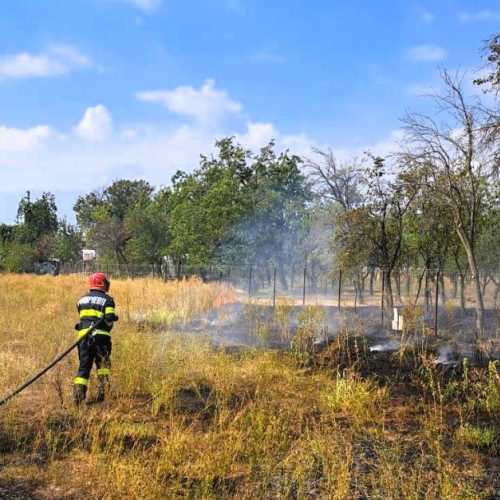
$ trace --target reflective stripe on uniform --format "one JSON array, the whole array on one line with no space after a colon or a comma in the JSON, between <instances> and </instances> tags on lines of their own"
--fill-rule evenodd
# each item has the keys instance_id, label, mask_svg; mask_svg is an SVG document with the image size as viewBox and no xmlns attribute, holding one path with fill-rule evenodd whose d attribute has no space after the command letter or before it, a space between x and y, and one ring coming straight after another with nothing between
<instances>
[{"instance_id":1,"label":"reflective stripe on uniform","mask_svg":"<svg viewBox=\"0 0 500 500\"><path fill-rule=\"evenodd\" d=\"M80 377L76 377L74 381L74 385L80 385L87 386L88 384L88 380L84 378Z\"/></svg>"},{"instance_id":2,"label":"reflective stripe on uniform","mask_svg":"<svg viewBox=\"0 0 500 500\"><path fill-rule=\"evenodd\" d=\"M96 335L97 334L111 336L109 332L102 330L96 329L92 334L92 335ZM79 330L77 339L78 338L79 339L86 335L86 334L89 329L90 328L85 328L81 330Z\"/></svg>"},{"instance_id":3,"label":"reflective stripe on uniform","mask_svg":"<svg viewBox=\"0 0 500 500\"><path fill-rule=\"evenodd\" d=\"M109 376L110 374L110 369L108 368L101 368L97 370L97 375L105 375Z\"/></svg>"},{"instance_id":4,"label":"reflective stripe on uniform","mask_svg":"<svg viewBox=\"0 0 500 500\"><path fill-rule=\"evenodd\" d=\"M109 306L105 308L105 313L106 315L110 314L114 314L114 307L109 307Z\"/></svg>"},{"instance_id":5,"label":"reflective stripe on uniform","mask_svg":"<svg viewBox=\"0 0 500 500\"><path fill-rule=\"evenodd\" d=\"M103 330L98 330L100 329L94 331L93 335L99 334L100 335L104 335L111 336L110 332Z\"/></svg>"},{"instance_id":6,"label":"reflective stripe on uniform","mask_svg":"<svg viewBox=\"0 0 500 500\"><path fill-rule=\"evenodd\" d=\"M84 309L80 310L79 315L80 319L89 318L95 318L99 319L103 317L104 313L101 311L96 310L92 309Z\"/></svg>"}]
</instances>

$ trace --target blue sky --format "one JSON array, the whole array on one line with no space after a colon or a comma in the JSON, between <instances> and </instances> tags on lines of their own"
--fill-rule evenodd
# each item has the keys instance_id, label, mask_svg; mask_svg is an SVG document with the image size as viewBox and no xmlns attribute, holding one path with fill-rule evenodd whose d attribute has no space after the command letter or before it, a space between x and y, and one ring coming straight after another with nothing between
<instances>
[{"instance_id":1,"label":"blue sky","mask_svg":"<svg viewBox=\"0 0 500 500\"><path fill-rule=\"evenodd\" d=\"M426 101L417 96L439 86L439 64L454 70L476 71L481 65L480 49L485 39L500 31L500 5L493 1L453 0L431 1L383 0L373 2L322 0L90 0L6 0L1 6L0 31L0 222L14 223L19 201L28 189L35 199L45 190L54 193L60 216L75 222L72 207L78 196L109 185L116 179L145 179L155 186L167 185L177 169L192 171L198 164L199 154L211 154L215 138L233 135L245 146L255 151L275 138L278 149L311 156L311 147L330 148L341 158L359 155L365 148L383 156L393 149L405 109L426 109Z\"/></svg>"}]
</instances>

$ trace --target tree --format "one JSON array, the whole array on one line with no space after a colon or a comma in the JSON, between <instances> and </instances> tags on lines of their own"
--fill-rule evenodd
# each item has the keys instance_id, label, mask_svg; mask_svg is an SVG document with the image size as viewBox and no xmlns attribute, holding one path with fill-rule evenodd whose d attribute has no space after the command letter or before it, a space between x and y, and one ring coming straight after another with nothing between
<instances>
[{"instance_id":1,"label":"tree","mask_svg":"<svg viewBox=\"0 0 500 500\"><path fill-rule=\"evenodd\" d=\"M86 240L94 246L104 258L115 260L127 266L131 257L129 251L128 245L134 236L133 226L129 225L127 220L135 210L143 209L151 203L151 198L154 188L147 182L143 180L134 181L126 180L118 180L102 191L97 190L86 196L79 196L74 206L74 209L79 227L84 231Z\"/></svg>"},{"instance_id":2,"label":"tree","mask_svg":"<svg viewBox=\"0 0 500 500\"><path fill-rule=\"evenodd\" d=\"M341 162L336 159L331 148L326 151L314 148L312 152L321 157L317 160L307 159L305 165L309 171L313 186L320 199L326 199L331 200L337 203L341 206L343 212L353 209L360 204L362 200L362 196L360 192L361 177L360 176L361 172L359 163L355 158L349 161Z\"/></svg>"},{"instance_id":3,"label":"tree","mask_svg":"<svg viewBox=\"0 0 500 500\"><path fill-rule=\"evenodd\" d=\"M200 166L190 174L178 171L172 179L172 186L169 190L167 206L171 236L168 252L176 263L199 264L209 264L216 261L220 254L220 249L229 236L231 228L250 211L249 201L245 194L253 174L247 163L251 152L244 149L231 138L226 138L215 142L219 153L214 157L201 156Z\"/></svg>"},{"instance_id":4,"label":"tree","mask_svg":"<svg viewBox=\"0 0 500 500\"><path fill-rule=\"evenodd\" d=\"M273 140L255 156L229 137L216 142L217 154L211 157L201 156L200 166L190 174L179 172L172 179L172 187L168 189L168 214L170 231L169 254L177 264L181 262L189 264L209 264L216 263L253 265L256 261L270 278L269 264L274 263L278 268L280 279L284 288L288 287L284 267L286 263L293 261L299 247L297 240L301 222L301 215L309 195L306 180L299 167L301 160L287 152L275 153Z\"/></svg>"},{"instance_id":5,"label":"tree","mask_svg":"<svg viewBox=\"0 0 500 500\"><path fill-rule=\"evenodd\" d=\"M35 244L38 239L46 235L54 236L58 229L57 210L54 195L49 192L44 192L40 198L32 203L29 190L19 203L17 215L17 221L19 226L17 229L19 239L23 243Z\"/></svg>"},{"instance_id":6,"label":"tree","mask_svg":"<svg viewBox=\"0 0 500 500\"><path fill-rule=\"evenodd\" d=\"M414 302L417 303L422 286L422 281L425 277L425 290L428 291L428 278L431 271L437 271L441 285L440 289L443 302L445 302L445 290L443 278L443 272L450 255L450 251L458 242L458 237L453 227L453 214L448 204L443 199L436 196L430 196L427 191L418 190L417 194L408 213L403 240L404 249L403 254L406 258L403 266L408 267L412 265L423 268L419 275L418 284L418 292ZM407 181L415 186L419 186L419 179L412 179L412 172L406 173ZM430 307L429 294L425 294L427 307ZM408 273L408 287L410 278Z\"/></svg>"},{"instance_id":7,"label":"tree","mask_svg":"<svg viewBox=\"0 0 500 500\"><path fill-rule=\"evenodd\" d=\"M445 87L441 92L431 96L442 121L437 122L429 116L414 112L408 112L404 120L406 135L399 158L402 163L413 170L415 179L420 179L420 188L425 190L429 197L436 196L445 200L449 205L453 213L454 226L467 257L474 284L477 317L476 324L478 332L482 334L484 327L484 307L477 260L476 246L478 225L483 213L490 183L494 181L497 167L497 145L498 129L497 124L491 121L491 115L475 96L467 100L463 91L463 80L465 75L451 75L444 69L441 76Z\"/></svg>"},{"instance_id":8,"label":"tree","mask_svg":"<svg viewBox=\"0 0 500 500\"><path fill-rule=\"evenodd\" d=\"M338 221L347 212L352 211L362 203L363 199L360 189L362 184L362 173L361 166L356 158L346 161L340 161L335 158L333 151L329 149L325 151L313 147L313 151L319 159L308 159L305 164L309 174L316 199L324 206L329 208L328 213L332 216L329 224L325 229L329 230L328 235L330 242L330 251L335 249L334 237ZM359 293L360 300L363 300L363 294L366 279L369 275L373 284L374 270L373 266L368 273L363 273L364 263L351 267L352 261L347 268L352 277L355 286ZM349 259L345 259L346 255L336 260L337 267L343 268ZM343 218L343 225L348 224L348 218ZM316 254L313 249L311 255ZM341 259L344 265L340 264Z\"/></svg>"},{"instance_id":9,"label":"tree","mask_svg":"<svg viewBox=\"0 0 500 500\"><path fill-rule=\"evenodd\" d=\"M17 215L17 223L14 227L7 250L8 255L5 260L9 263L5 265L11 271L29 270L36 261L46 260L52 256L52 245L58 228L57 209L54 196L49 192L44 192L39 200L32 201L29 190L19 203ZM14 253L17 255L9 255Z\"/></svg>"},{"instance_id":10,"label":"tree","mask_svg":"<svg viewBox=\"0 0 500 500\"><path fill-rule=\"evenodd\" d=\"M161 262L162 256L166 254L170 237L169 226L169 218L166 209L166 205L163 200L163 193L159 193L148 205L138 205L131 210L126 220L126 227L132 236L128 244L128 251L131 261L135 262L152 264Z\"/></svg>"},{"instance_id":11,"label":"tree","mask_svg":"<svg viewBox=\"0 0 500 500\"><path fill-rule=\"evenodd\" d=\"M277 266L279 279L284 290L288 289L285 267L286 263L294 265L299 259L302 263L305 256L305 241L300 241L303 236L303 221L307 204L311 199L310 187L299 167L302 162L300 158L286 151L276 155L274 151L274 144L272 140L254 159L252 166L254 176L249 195L251 211L238 227L240 238L247 250L246 255L249 262L259 261L265 266L272 262Z\"/></svg>"},{"instance_id":12,"label":"tree","mask_svg":"<svg viewBox=\"0 0 500 500\"><path fill-rule=\"evenodd\" d=\"M54 241L52 249L53 256L59 259L63 262L73 262L81 260L81 251L84 247L83 235L76 226L69 224L67 220L64 219L59 222L59 228Z\"/></svg>"},{"instance_id":13,"label":"tree","mask_svg":"<svg viewBox=\"0 0 500 500\"><path fill-rule=\"evenodd\" d=\"M360 206L346 212L339 218L339 225L335 240L339 247L339 262L353 273L358 273L361 266L380 267L385 273L385 291L388 308L393 306L392 280L392 273L399 263L402 250L405 225L408 210L416 194L414 187L403 174L397 175L393 181L386 171L384 158L371 156L373 164L365 169L363 180L366 190L364 201Z\"/></svg>"},{"instance_id":14,"label":"tree","mask_svg":"<svg viewBox=\"0 0 500 500\"><path fill-rule=\"evenodd\" d=\"M497 96L500 91L500 34L496 34L488 39L484 44L482 48L483 56L486 60L486 69L490 70L486 76L482 76L474 80L474 83L478 85L489 85L489 90L492 90Z\"/></svg>"}]
</instances>

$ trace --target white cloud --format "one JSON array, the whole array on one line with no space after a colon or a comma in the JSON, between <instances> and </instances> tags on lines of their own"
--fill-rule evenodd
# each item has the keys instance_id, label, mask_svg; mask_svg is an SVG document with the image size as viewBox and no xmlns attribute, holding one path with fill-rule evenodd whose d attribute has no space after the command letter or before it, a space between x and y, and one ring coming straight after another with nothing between
<instances>
[{"instance_id":1,"label":"white cloud","mask_svg":"<svg viewBox=\"0 0 500 500\"><path fill-rule=\"evenodd\" d=\"M92 66L92 63L88 56L83 54L73 47L69 45L59 44L51 44L48 48L48 54L55 58L57 58L64 64L69 68L87 68Z\"/></svg>"},{"instance_id":2,"label":"white cloud","mask_svg":"<svg viewBox=\"0 0 500 500\"><path fill-rule=\"evenodd\" d=\"M10 128L2 125L0 128L0 152L30 151L36 149L53 135L53 131L49 126L41 125L28 129Z\"/></svg>"},{"instance_id":3,"label":"white cloud","mask_svg":"<svg viewBox=\"0 0 500 500\"><path fill-rule=\"evenodd\" d=\"M162 0L126 0L128 3L142 10L147 12L151 12L159 8L162 3Z\"/></svg>"},{"instance_id":4,"label":"white cloud","mask_svg":"<svg viewBox=\"0 0 500 500\"><path fill-rule=\"evenodd\" d=\"M82 119L74 129L75 133L82 138L89 140L102 140L108 137L112 130L112 119L106 107L100 104L96 106L87 108Z\"/></svg>"},{"instance_id":5,"label":"white cloud","mask_svg":"<svg viewBox=\"0 0 500 500\"><path fill-rule=\"evenodd\" d=\"M433 45L419 45L421 46L416 46L409 49L406 55L408 59L414 62L430 62L441 61L445 59L447 55L446 50L439 46Z\"/></svg>"},{"instance_id":6,"label":"white cloud","mask_svg":"<svg viewBox=\"0 0 500 500\"><path fill-rule=\"evenodd\" d=\"M66 45L50 45L44 53L35 55L25 52L9 55L0 56L0 80L13 79L21 79L37 77L42 77L59 76L77 70L92 66L90 59L73 47Z\"/></svg>"},{"instance_id":7,"label":"white cloud","mask_svg":"<svg viewBox=\"0 0 500 500\"><path fill-rule=\"evenodd\" d=\"M385 157L398 150L399 144L404 138L404 132L401 130L391 130L386 138L379 141L371 145L369 145L364 149L369 151L376 156Z\"/></svg>"},{"instance_id":8,"label":"white cloud","mask_svg":"<svg viewBox=\"0 0 500 500\"><path fill-rule=\"evenodd\" d=\"M500 11L493 11L489 9L484 10L475 12L464 12L460 14L459 19L460 22L471 22L492 21L500 21Z\"/></svg>"},{"instance_id":9,"label":"white cloud","mask_svg":"<svg viewBox=\"0 0 500 500\"><path fill-rule=\"evenodd\" d=\"M170 112L193 117L200 122L205 124L216 123L225 113L234 113L240 111L242 108L241 104L231 100L225 91L214 89L215 84L214 80L208 79L199 91L189 86L181 86L173 90L157 90L140 92L136 95L138 99L144 101L163 104Z\"/></svg>"},{"instance_id":10,"label":"white cloud","mask_svg":"<svg viewBox=\"0 0 500 500\"><path fill-rule=\"evenodd\" d=\"M274 140L279 151L288 149L291 153L301 156L309 155L312 147L318 147L318 143L304 134L292 135L283 134L276 129L274 125L270 123L254 122L248 122L246 125L246 132L242 134L236 134L235 138L242 146L255 152L266 145L272 140Z\"/></svg>"},{"instance_id":11,"label":"white cloud","mask_svg":"<svg viewBox=\"0 0 500 500\"><path fill-rule=\"evenodd\" d=\"M0 188L1 193L18 193L20 197L27 190L48 190L52 192L78 192L82 194L109 184L118 178L145 179L154 186L169 185L174 172L179 169L189 172L198 166L200 154L211 155L214 151L214 144L216 139L233 135L246 147L257 153L260 148L266 146L272 138L276 141L276 152L289 148L292 154L307 155L316 143L303 134L291 135L283 134L271 123L247 123L240 134L210 127L197 123L191 125L185 124L175 127L144 125L129 125L110 134L111 118L103 104L86 109L83 118L71 134L58 132L47 126L41 126L28 129L16 129L0 126L0 169L3 179ZM89 139L101 139L89 143ZM70 209L65 214L71 215Z\"/></svg>"},{"instance_id":12,"label":"white cloud","mask_svg":"<svg viewBox=\"0 0 500 500\"><path fill-rule=\"evenodd\" d=\"M246 148L256 151L278 137L279 133L271 123L250 123L252 122L246 124L247 129L245 133L236 135L236 140L242 144Z\"/></svg>"}]
</instances>

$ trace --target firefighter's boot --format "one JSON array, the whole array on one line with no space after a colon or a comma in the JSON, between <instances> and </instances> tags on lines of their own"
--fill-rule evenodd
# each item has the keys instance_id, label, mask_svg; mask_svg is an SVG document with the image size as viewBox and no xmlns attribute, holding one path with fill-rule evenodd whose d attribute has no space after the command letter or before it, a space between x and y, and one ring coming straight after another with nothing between
<instances>
[{"instance_id":1,"label":"firefighter's boot","mask_svg":"<svg viewBox=\"0 0 500 500\"><path fill-rule=\"evenodd\" d=\"M109 376L107 375L98 375L98 390L97 401L102 403L105 399L106 394L109 390Z\"/></svg>"},{"instance_id":2,"label":"firefighter's boot","mask_svg":"<svg viewBox=\"0 0 500 500\"><path fill-rule=\"evenodd\" d=\"M75 406L79 406L85 399L86 398L87 386L86 386L82 384L75 384L73 387L73 401Z\"/></svg>"}]
</instances>

